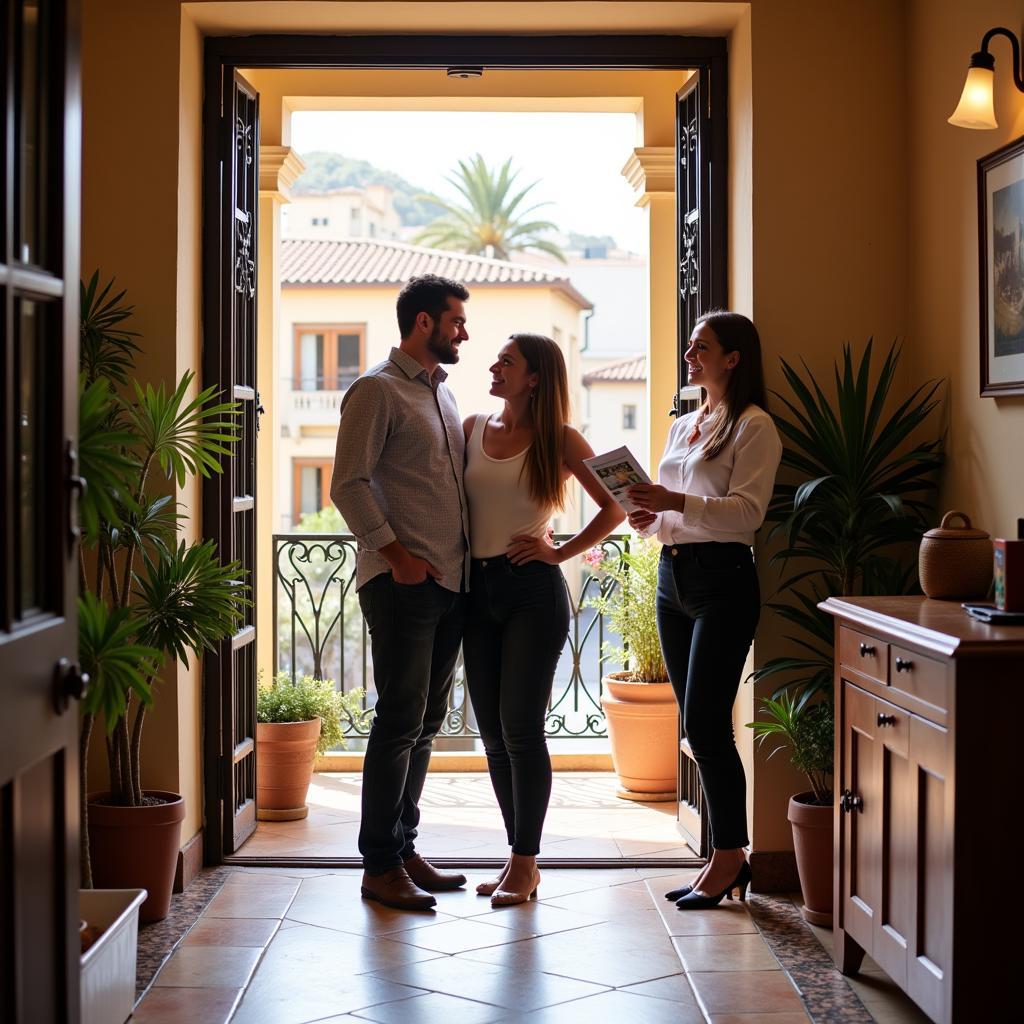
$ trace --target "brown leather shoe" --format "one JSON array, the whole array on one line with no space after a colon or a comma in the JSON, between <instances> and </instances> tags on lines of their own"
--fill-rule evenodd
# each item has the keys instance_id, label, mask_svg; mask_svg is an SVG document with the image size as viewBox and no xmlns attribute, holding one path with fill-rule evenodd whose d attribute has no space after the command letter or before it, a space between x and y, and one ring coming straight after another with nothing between
<instances>
[{"instance_id":1,"label":"brown leather shoe","mask_svg":"<svg viewBox=\"0 0 1024 1024\"><path fill-rule=\"evenodd\" d=\"M450 872L443 872L437 869L421 856L417 854L404 861L403 866L405 870L414 883L422 889L432 892L455 890L465 885L466 879L463 874Z\"/></svg>"},{"instance_id":2,"label":"brown leather shoe","mask_svg":"<svg viewBox=\"0 0 1024 1024\"><path fill-rule=\"evenodd\" d=\"M374 900L386 906L402 910L429 910L437 904L434 897L417 886L409 876L404 867L397 867L382 875L374 876L364 873L361 886L361 894L364 899Z\"/></svg>"}]
</instances>

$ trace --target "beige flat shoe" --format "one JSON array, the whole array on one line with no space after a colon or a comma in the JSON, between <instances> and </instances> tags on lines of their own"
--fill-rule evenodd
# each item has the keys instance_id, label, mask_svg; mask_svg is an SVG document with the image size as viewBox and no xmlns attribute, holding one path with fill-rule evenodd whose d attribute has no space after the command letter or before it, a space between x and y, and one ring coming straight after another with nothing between
<instances>
[{"instance_id":1,"label":"beige flat shoe","mask_svg":"<svg viewBox=\"0 0 1024 1024\"><path fill-rule=\"evenodd\" d=\"M494 891L491 897L491 907L500 907L518 905L537 898L538 889L541 878L538 870L534 877L532 889L528 892L515 892L499 888Z\"/></svg>"}]
</instances>

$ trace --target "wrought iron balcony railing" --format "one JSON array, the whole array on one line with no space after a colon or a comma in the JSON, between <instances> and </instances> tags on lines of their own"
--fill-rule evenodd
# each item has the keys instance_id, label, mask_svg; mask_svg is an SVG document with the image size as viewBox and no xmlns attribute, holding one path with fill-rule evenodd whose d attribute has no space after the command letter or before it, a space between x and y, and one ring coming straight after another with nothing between
<instances>
[{"instance_id":1,"label":"wrought iron balcony railing","mask_svg":"<svg viewBox=\"0 0 1024 1024\"><path fill-rule=\"evenodd\" d=\"M356 738L367 735L376 696L367 633L354 588L356 541L350 534L277 534L273 536L274 669L295 678L306 675L333 680L337 688L347 693L363 689L362 713L345 716L344 730L347 737ZM604 714L600 703L604 640L620 641L608 631L604 618L588 605L588 598L611 592L614 582L581 558L566 564L580 567L567 570L572 614L569 636L558 667L547 715L547 734L553 738L598 739L607 736ZM436 745L449 748L470 746L478 734L468 698L460 656L447 717ZM609 536L600 547L605 557L619 558L629 550L629 534Z\"/></svg>"}]
</instances>

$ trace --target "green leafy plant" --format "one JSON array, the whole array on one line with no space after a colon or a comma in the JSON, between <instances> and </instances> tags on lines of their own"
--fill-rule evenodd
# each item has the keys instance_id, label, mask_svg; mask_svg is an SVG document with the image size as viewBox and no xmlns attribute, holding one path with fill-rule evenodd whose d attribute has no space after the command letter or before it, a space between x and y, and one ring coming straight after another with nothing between
<instances>
[{"instance_id":1,"label":"green leafy plant","mask_svg":"<svg viewBox=\"0 0 1024 1024\"><path fill-rule=\"evenodd\" d=\"M753 676L758 680L781 674L787 677L774 696L789 688L810 695L831 692L833 664L833 622L816 605L831 595L906 593L916 589L916 546L933 513L933 500L943 459L941 438L918 439L941 400L937 396L941 381L929 381L899 400L893 394L901 350L892 344L874 381L871 374L872 344L870 339L858 364L847 344L841 364L834 365L834 393L827 395L804 364L805 378L783 359L782 367L791 395L772 393L786 411L775 420L784 441L782 468L766 518L774 524L768 536L783 541L771 560L787 569L792 559L799 566L779 586L792 600L768 605L796 631L786 637L802 652L769 660Z\"/></svg>"},{"instance_id":2,"label":"green leafy plant","mask_svg":"<svg viewBox=\"0 0 1024 1024\"><path fill-rule=\"evenodd\" d=\"M342 719L362 716L363 689L346 693L336 690L333 680L319 680L310 675L302 676L293 684L288 673L279 673L270 684L259 683L257 697L257 721L261 723L290 723L308 721L318 717L322 720L316 751L320 755L335 747L346 748L347 744L343 731Z\"/></svg>"},{"instance_id":3,"label":"green leafy plant","mask_svg":"<svg viewBox=\"0 0 1024 1024\"><path fill-rule=\"evenodd\" d=\"M627 679L638 682L667 682L668 678L657 629L655 602L661 545L652 539L638 541L629 551L605 559L597 566L605 577L600 594L586 601L585 606L594 608L601 614L607 616L611 629L622 638L622 647L604 641L602 658L618 662L628 672Z\"/></svg>"},{"instance_id":4,"label":"green leafy plant","mask_svg":"<svg viewBox=\"0 0 1024 1024\"><path fill-rule=\"evenodd\" d=\"M425 194L418 197L442 208L446 212L420 231L414 238L415 243L508 260L513 252L531 250L547 253L565 263L564 253L555 243L540 236L558 228L552 221L527 219L544 203L522 209L523 201L536 186L535 182L515 192L513 186L519 172L512 170L512 157L508 158L500 169L489 167L481 155L477 154L472 159L459 161L457 171L447 179L464 200L464 204Z\"/></svg>"},{"instance_id":5,"label":"green leafy plant","mask_svg":"<svg viewBox=\"0 0 1024 1024\"><path fill-rule=\"evenodd\" d=\"M175 481L181 486L189 476L217 474L238 438L236 403L217 402L214 388L193 394L194 375L186 372L173 390L140 384L132 378L137 334L124 328L134 309L123 302L124 291L113 294L113 280L100 290L98 271L82 288L79 471L87 483L79 505L82 530L79 613L79 651L82 668L91 678L82 706L81 759L82 885L92 885L87 838L87 754L97 718L104 724L110 780L110 803L134 807L146 802L140 778L141 743L146 711L153 704L155 683L165 662L197 657L234 632L248 599L240 563L220 564L213 541L177 541L177 534L185 514L166 490Z\"/></svg>"},{"instance_id":6,"label":"green leafy plant","mask_svg":"<svg viewBox=\"0 0 1024 1024\"><path fill-rule=\"evenodd\" d=\"M746 725L754 730L759 746L775 737L781 742L768 754L769 758L788 747L793 765L807 776L816 805L827 806L832 803L833 795L830 779L833 773L834 712L832 701L827 699L813 702L809 693L805 692L799 697L785 693L777 698L766 698L761 701L761 710L765 718Z\"/></svg>"}]
</instances>

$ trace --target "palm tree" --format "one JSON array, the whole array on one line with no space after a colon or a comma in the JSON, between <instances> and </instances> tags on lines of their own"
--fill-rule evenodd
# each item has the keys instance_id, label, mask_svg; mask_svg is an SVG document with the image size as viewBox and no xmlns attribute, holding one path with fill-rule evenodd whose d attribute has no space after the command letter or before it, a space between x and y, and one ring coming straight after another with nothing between
<instances>
[{"instance_id":1,"label":"palm tree","mask_svg":"<svg viewBox=\"0 0 1024 1024\"><path fill-rule=\"evenodd\" d=\"M465 206L430 194L416 197L440 205L447 212L415 235L415 242L439 248L506 259L514 252L530 250L545 252L565 263L565 257L558 245L538 236L557 227L553 222L545 220L527 220L529 215L545 203L519 210L521 205L537 181L510 196L519 171L512 171L512 157L508 158L499 170L489 168L481 154L468 161L459 161L458 170L447 178L465 200Z\"/></svg>"}]
</instances>

